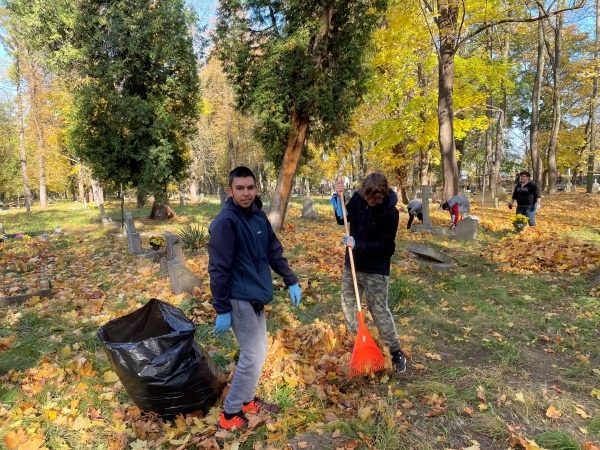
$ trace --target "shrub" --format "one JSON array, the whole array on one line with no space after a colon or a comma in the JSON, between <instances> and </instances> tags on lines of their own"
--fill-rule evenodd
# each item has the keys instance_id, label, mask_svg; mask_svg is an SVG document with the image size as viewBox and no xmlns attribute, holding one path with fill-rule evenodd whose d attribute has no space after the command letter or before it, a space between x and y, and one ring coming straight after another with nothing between
<instances>
[{"instance_id":1,"label":"shrub","mask_svg":"<svg viewBox=\"0 0 600 450\"><path fill-rule=\"evenodd\" d=\"M207 232L197 223L187 224L180 227L178 232L176 233L180 240L181 246L189 249L193 251L199 250L203 248L207 245L209 236Z\"/></svg>"}]
</instances>

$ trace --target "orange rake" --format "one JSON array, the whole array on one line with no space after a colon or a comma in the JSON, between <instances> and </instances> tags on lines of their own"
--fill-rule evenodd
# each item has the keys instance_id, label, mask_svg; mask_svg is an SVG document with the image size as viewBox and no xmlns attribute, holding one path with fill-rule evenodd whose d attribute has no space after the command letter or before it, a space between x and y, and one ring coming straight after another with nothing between
<instances>
[{"instance_id":1,"label":"orange rake","mask_svg":"<svg viewBox=\"0 0 600 450\"><path fill-rule=\"evenodd\" d=\"M352 248L348 247L349 257L357 305L357 315L358 327L354 347L351 358L348 376L351 377L361 374L371 373L376 371L383 370L385 365L385 358L372 337L369 333L364 321L364 317L361 308L360 296L359 291L356 274ZM350 236L345 207L343 192L340 199L342 207L343 217L346 235Z\"/></svg>"}]
</instances>

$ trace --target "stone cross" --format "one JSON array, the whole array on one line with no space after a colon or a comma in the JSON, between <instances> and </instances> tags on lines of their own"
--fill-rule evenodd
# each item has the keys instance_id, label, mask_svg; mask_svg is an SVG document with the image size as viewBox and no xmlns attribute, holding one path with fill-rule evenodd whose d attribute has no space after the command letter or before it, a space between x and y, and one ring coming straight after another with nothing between
<instances>
[{"instance_id":1,"label":"stone cross","mask_svg":"<svg viewBox=\"0 0 600 450\"><path fill-rule=\"evenodd\" d=\"M139 255L142 251L142 246L140 234L136 231L135 224L132 213L128 211L125 214L125 221L127 234L128 246L131 253L135 255Z\"/></svg>"},{"instance_id":2,"label":"stone cross","mask_svg":"<svg viewBox=\"0 0 600 450\"><path fill-rule=\"evenodd\" d=\"M431 226L431 222L429 214L429 200L434 196L429 185L421 185L421 191L417 192L416 196L421 199L422 205L422 212L423 218L422 222L423 226Z\"/></svg>"}]
</instances>

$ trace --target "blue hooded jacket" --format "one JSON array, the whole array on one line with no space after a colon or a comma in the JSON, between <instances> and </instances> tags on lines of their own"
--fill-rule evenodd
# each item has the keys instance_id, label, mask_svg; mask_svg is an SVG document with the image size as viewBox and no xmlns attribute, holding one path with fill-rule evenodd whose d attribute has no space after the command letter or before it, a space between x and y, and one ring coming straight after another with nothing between
<instances>
[{"instance_id":1,"label":"blue hooded jacket","mask_svg":"<svg viewBox=\"0 0 600 450\"><path fill-rule=\"evenodd\" d=\"M283 257L283 248L262 208L262 201L257 197L252 205L246 209L239 207L230 196L222 210L213 220L209 227L210 238L208 244L210 285L213 298L213 307L219 315L231 311L230 299L268 304L273 298L273 289L271 269L281 276L288 287L299 281L288 265L287 259Z\"/></svg>"}]
</instances>

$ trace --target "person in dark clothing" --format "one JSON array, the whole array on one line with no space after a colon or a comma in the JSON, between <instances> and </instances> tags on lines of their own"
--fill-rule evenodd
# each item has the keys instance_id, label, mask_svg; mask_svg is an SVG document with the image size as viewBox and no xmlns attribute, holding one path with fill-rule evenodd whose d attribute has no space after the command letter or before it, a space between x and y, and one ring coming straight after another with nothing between
<instances>
[{"instance_id":1,"label":"person in dark clothing","mask_svg":"<svg viewBox=\"0 0 600 450\"><path fill-rule=\"evenodd\" d=\"M537 184L530 180L530 172L524 171L519 173L519 181L515 187L512 196L512 200L508 204L509 209L512 209L514 200L517 203L516 214L521 214L527 216L529 220L529 226L536 226L535 213L541 206L541 192Z\"/></svg>"},{"instance_id":2,"label":"person in dark clothing","mask_svg":"<svg viewBox=\"0 0 600 450\"><path fill-rule=\"evenodd\" d=\"M254 396L267 353L268 343L264 306L273 300L273 288L271 269L282 277L288 288L293 305L298 306L301 299L301 292L296 275L292 271L283 255L283 248L262 208L262 203L258 196L254 173L246 167L241 166L232 170L229 175L228 198L222 210L209 225L210 238L208 243L210 287L213 298L213 306L217 314L214 334L226 333L231 327L241 348L234 375L219 418L219 424L223 429L245 428L249 423L244 413L255 413L262 409L271 412L278 412L279 406L265 402Z\"/></svg>"},{"instance_id":3,"label":"person in dark clothing","mask_svg":"<svg viewBox=\"0 0 600 450\"><path fill-rule=\"evenodd\" d=\"M407 229L411 229L412 223L416 216L422 223L423 219L423 206L421 201L415 200L410 201L407 206L409 217L407 224Z\"/></svg>"},{"instance_id":4,"label":"person in dark clothing","mask_svg":"<svg viewBox=\"0 0 600 450\"><path fill-rule=\"evenodd\" d=\"M382 174L372 173L365 178L360 188L350 199L346 205L342 205L340 197L345 187L341 179L336 182L334 188L336 193L332 197L331 202L334 208L337 224L344 225L342 207L346 207L351 236L344 236L344 245L352 248L359 294L365 301L383 341L390 349L393 364L400 374L406 371L406 359L402 351L393 316L388 306L389 290L389 279L391 258L395 251L395 240L399 222L399 213L396 207L398 200L396 193L389 188L387 180ZM343 271L341 293L342 307L348 328L353 334L357 334L357 301L348 253L346 249L345 264Z\"/></svg>"}]
</instances>

